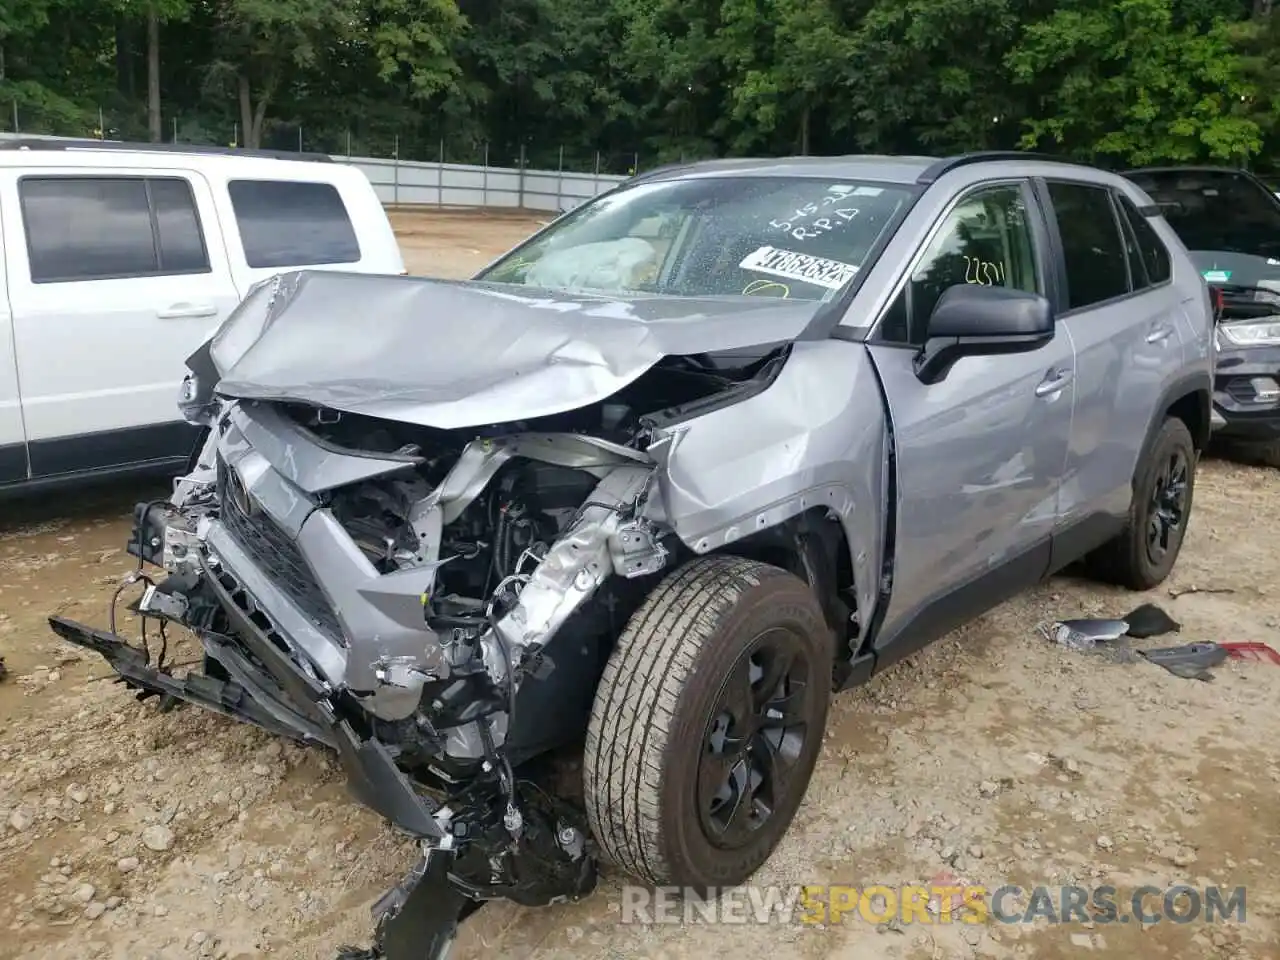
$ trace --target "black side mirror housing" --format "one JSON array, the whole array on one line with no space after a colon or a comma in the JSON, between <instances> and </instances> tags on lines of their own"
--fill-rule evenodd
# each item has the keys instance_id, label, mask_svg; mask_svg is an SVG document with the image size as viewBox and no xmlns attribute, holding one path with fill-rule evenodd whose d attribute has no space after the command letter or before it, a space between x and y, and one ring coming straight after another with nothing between
<instances>
[{"instance_id":1,"label":"black side mirror housing","mask_svg":"<svg viewBox=\"0 0 1280 960\"><path fill-rule=\"evenodd\" d=\"M926 343L914 360L914 371L923 384L939 382L956 361L965 356L990 356L1034 351L1052 340L1055 333L1053 309L1048 300L1040 295L1019 290L973 284L957 284L945 290L937 302L930 317Z\"/></svg>"}]
</instances>

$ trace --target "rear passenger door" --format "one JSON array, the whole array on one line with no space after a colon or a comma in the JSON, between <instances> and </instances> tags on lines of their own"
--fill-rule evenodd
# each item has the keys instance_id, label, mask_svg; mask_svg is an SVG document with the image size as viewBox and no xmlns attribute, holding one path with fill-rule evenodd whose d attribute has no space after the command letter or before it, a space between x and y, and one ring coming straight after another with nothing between
<instances>
[{"instance_id":1,"label":"rear passenger door","mask_svg":"<svg viewBox=\"0 0 1280 960\"><path fill-rule=\"evenodd\" d=\"M5 204L21 212L19 217L6 217L4 241L9 250L9 287L15 352L33 478L175 460L186 456L193 439L192 428L181 419L175 402L187 359L239 300L216 225L212 194L206 181L197 174L170 170L125 170L70 174L65 168L27 171L9 186Z\"/></svg>"},{"instance_id":2,"label":"rear passenger door","mask_svg":"<svg viewBox=\"0 0 1280 960\"><path fill-rule=\"evenodd\" d=\"M1076 350L1076 393L1066 470L1060 490L1057 529L1063 555L1090 547L1089 543L1064 542L1069 533L1100 541L1114 531L1116 521L1127 516L1134 473L1150 422L1153 401L1182 369L1182 349L1179 300L1171 281L1169 257L1158 237L1144 235L1145 255L1136 240L1126 200L1105 185L1049 179L1039 184L1052 210L1051 229L1058 252L1061 297L1059 320L1069 331Z\"/></svg>"}]
</instances>

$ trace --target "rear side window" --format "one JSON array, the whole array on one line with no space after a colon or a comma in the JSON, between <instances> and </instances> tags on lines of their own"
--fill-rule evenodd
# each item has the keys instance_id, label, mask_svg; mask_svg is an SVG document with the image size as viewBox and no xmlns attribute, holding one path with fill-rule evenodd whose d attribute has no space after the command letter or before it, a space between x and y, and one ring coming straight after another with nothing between
<instances>
[{"instance_id":1,"label":"rear side window","mask_svg":"<svg viewBox=\"0 0 1280 960\"><path fill-rule=\"evenodd\" d=\"M181 178L100 177L23 177L18 184L33 283L44 283L208 272L210 267L201 227L189 183Z\"/></svg>"},{"instance_id":2,"label":"rear side window","mask_svg":"<svg viewBox=\"0 0 1280 960\"><path fill-rule=\"evenodd\" d=\"M1057 219L1067 273L1068 309L1078 309L1127 294L1130 290L1126 251L1109 192L1106 188L1077 183L1049 182L1048 189Z\"/></svg>"},{"instance_id":3,"label":"rear side window","mask_svg":"<svg viewBox=\"0 0 1280 960\"><path fill-rule=\"evenodd\" d=\"M267 268L359 262L361 254L353 226L337 189L332 184L285 181L251 180L232 180L228 187L248 265L255 268Z\"/></svg>"},{"instance_id":4,"label":"rear side window","mask_svg":"<svg viewBox=\"0 0 1280 960\"><path fill-rule=\"evenodd\" d=\"M1141 270L1134 270L1135 287L1144 270L1147 284L1154 286L1168 281L1171 277L1171 263L1168 251L1163 242L1147 220L1127 198L1117 194L1115 199L1129 227L1138 256L1141 261Z\"/></svg>"}]
</instances>

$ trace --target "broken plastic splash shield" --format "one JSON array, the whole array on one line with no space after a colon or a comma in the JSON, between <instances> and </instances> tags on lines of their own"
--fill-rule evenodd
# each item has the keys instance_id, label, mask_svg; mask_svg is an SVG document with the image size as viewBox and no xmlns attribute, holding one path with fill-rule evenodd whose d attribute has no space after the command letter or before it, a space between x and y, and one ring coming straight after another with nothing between
<instances>
[{"instance_id":1,"label":"broken plastic splash shield","mask_svg":"<svg viewBox=\"0 0 1280 960\"><path fill-rule=\"evenodd\" d=\"M481 906L481 902L471 899L454 887L448 875L456 857L450 843L427 851L419 862L400 883L381 897L374 905L375 939L374 946L366 950L344 945L339 950L337 960L444 960L455 939L460 923Z\"/></svg>"}]
</instances>

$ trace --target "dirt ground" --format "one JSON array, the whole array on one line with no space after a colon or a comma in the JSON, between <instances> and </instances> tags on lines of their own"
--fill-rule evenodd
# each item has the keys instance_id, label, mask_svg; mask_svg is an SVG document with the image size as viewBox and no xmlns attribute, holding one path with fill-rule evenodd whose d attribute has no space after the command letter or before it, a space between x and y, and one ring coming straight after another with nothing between
<instances>
[{"instance_id":1,"label":"dirt ground","mask_svg":"<svg viewBox=\"0 0 1280 960\"><path fill-rule=\"evenodd\" d=\"M856 918L818 928L780 921L766 926L646 926L620 923L620 878L608 873L596 895L578 904L532 911L494 903L467 922L456 958L690 958L731 955L858 960L1093 956L1130 959L1280 959L1280 667L1231 661L1215 669L1212 682L1181 679L1148 662L1119 662L1050 645L1034 629L1047 618L1121 615L1145 600L1158 603L1184 626L1181 634L1152 643L1236 639L1280 644L1279 472L1208 460L1201 466L1189 538L1171 582L1141 597L1062 577L999 608L866 687L838 698L809 797L780 849L755 879L758 884L918 884L949 872L971 883L1033 885L1248 887L1245 923L872 925ZM338 767L324 753L286 746L250 728L191 709L162 714L105 679L105 664L57 641L44 622L53 612L104 625L115 584L133 566L123 550L131 504L163 491L135 486L0 507L0 653L9 669L0 696L0 957L143 960L189 957L332 959L339 943L366 944L369 906L413 862L413 849L346 796ZM397 214L395 220L412 272L464 276L532 229L532 220ZM197 655L189 642L169 652L176 663ZM135 633L137 622L122 616L120 631Z\"/></svg>"}]
</instances>

